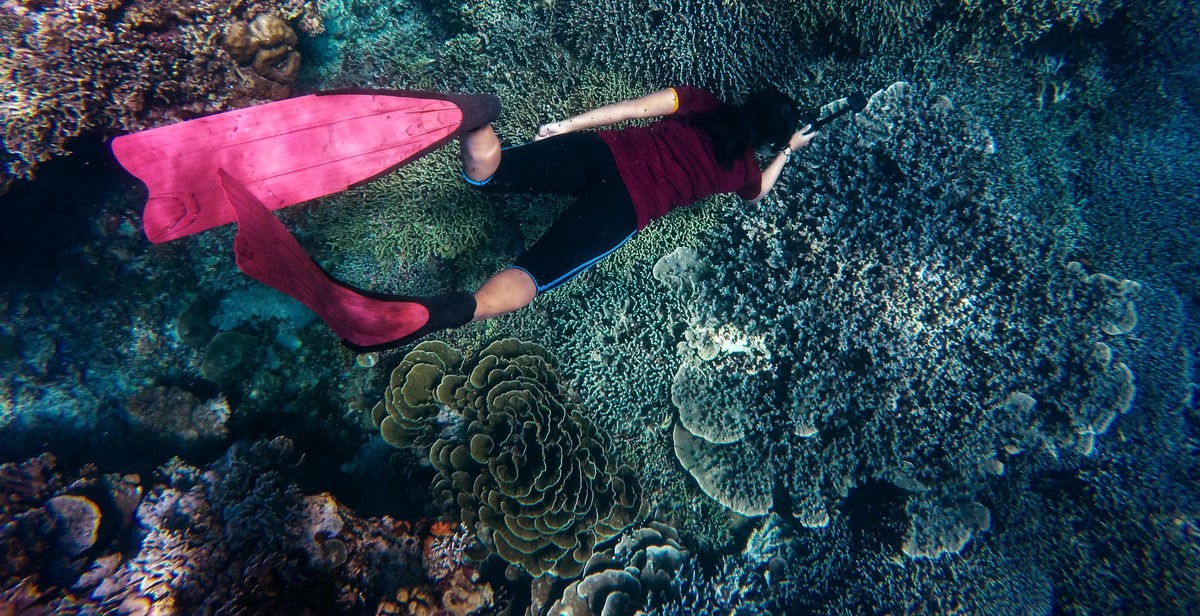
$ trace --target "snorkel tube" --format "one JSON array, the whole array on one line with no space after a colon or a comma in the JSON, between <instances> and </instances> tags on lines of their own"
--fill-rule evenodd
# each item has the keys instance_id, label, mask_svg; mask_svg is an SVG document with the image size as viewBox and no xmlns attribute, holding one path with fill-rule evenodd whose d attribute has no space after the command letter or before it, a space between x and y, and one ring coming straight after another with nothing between
<instances>
[{"instance_id":1,"label":"snorkel tube","mask_svg":"<svg viewBox=\"0 0 1200 616\"><path fill-rule=\"evenodd\" d=\"M867 99L863 94L856 92L841 100L845 100L846 104L839 109L822 118L820 116L820 111L826 107L811 110L800 115L802 125L810 125L809 129L805 134L815 132L849 112L859 113L867 106Z\"/></svg>"}]
</instances>

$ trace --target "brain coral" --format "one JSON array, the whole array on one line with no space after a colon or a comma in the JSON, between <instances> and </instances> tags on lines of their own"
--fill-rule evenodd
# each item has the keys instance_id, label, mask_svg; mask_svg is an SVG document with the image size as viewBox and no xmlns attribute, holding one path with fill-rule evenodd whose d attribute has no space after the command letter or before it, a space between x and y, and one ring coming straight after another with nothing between
<instances>
[{"instance_id":1,"label":"brain coral","mask_svg":"<svg viewBox=\"0 0 1200 616\"><path fill-rule=\"evenodd\" d=\"M423 342L407 355L394 371L383 401L374 408L373 417L385 440L395 446L426 445L439 476L433 490L458 504L462 521L504 560L536 577L549 573L566 579L580 574L596 543L613 537L632 522L639 512L640 490L632 469L614 462L611 440L585 416L578 399L561 378L557 359L539 346L510 338L492 343L467 367L461 354L440 342Z\"/></svg>"},{"instance_id":2,"label":"brain coral","mask_svg":"<svg viewBox=\"0 0 1200 616\"><path fill-rule=\"evenodd\" d=\"M887 481L907 491L910 528L902 548L913 557L959 551L974 532L988 528L990 515L973 497L986 479L1002 475L1009 456L1044 454L1065 459L1089 454L1112 420L1130 407L1134 393L1133 374L1115 356L1137 317L1132 302L1138 284L1086 272L1078 263L1068 264L1042 228L1007 211L992 186L988 157L994 147L989 133L943 97L932 97L900 82L872 96L866 111L828 132L791 168L778 197L732 210L724 234L685 259L676 254L660 269L683 270L697 290L686 297L691 316L678 347L680 362L671 393L679 414L673 433L676 455L705 493L744 516L786 511L810 527L824 526L833 503L866 480Z\"/></svg>"}]
</instances>

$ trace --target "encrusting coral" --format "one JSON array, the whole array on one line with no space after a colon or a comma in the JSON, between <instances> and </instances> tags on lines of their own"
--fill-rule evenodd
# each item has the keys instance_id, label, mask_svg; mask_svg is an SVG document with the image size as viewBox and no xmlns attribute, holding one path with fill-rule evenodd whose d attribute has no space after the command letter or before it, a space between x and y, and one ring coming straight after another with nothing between
<instances>
[{"instance_id":1,"label":"encrusting coral","mask_svg":"<svg viewBox=\"0 0 1200 616\"><path fill-rule=\"evenodd\" d=\"M638 517L641 493L633 470L614 461L611 440L590 421L559 372L557 359L540 346L510 338L492 343L467 365L461 353L438 341L423 342L406 355L394 371L383 400L373 409L373 417L385 440L393 445L429 447L430 458L439 475L433 492L456 504L463 522L504 560L535 577L550 574L566 579L580 574L596 544L616 535Z\"/></svg>"},{"instance_id":2,"label":"encrusting coral","mask_svg":"<svg viewBox=\"0 0 1200 616\"><path fill-rule=\"evenodd\" d=\"M679 253L663 264L661 276L692 260L708 264L675 275L692 277L689 327L678 346L680 362L671 393L679 414L673 433L676 456L708 495L744 516L786 511L811 528L826 525L835 502L865 480L885 480L908 492L911 527L903 548L912 557L960 551L974 532L989 528L989 512L973 498L985 481L1003 473L1006 458L1028 452L1066 458L1089 454L1114 417L1130 408L1135 391L1131 370L1112 358L1137 318L1132 302L1138 283L1083 272L1080 264L1068 264L1037 228L1006 212L984 179L992 144L989 133L946 100L900 82L872 96L867 109L814 144L775 197L731 211L731 233L681 260Z\"/></svg>"}]
</instances>

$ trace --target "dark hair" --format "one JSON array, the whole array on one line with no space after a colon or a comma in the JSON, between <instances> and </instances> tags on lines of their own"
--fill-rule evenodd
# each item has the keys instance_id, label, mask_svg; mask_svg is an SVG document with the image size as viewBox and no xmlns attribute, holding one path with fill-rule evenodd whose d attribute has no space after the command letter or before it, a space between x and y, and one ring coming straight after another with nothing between
<instances>
[{"instance_id":1,"label":"dark hair","mask_svg":"<svg viewBox=\"0 0 1200 616\"><path fill-rule=\"evenodd\" d=\"M771 88L754 92L740 105L725 105L709 113L696 118L691 122L705 131L711 138L716 159L723 167L729 168L734 161L742 157L747 149L771 144L781 149L798 127L799 111L796 104L792 98L776 89Z\"/></svg>"}]
</instances>

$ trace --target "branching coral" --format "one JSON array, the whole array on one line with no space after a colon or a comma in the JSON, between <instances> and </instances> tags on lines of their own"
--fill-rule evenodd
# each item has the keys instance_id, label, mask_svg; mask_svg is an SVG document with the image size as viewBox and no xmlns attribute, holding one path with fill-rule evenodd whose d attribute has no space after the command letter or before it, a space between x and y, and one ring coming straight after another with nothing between
<instances>
[{"instance_id":1,"label":"branching coral","mask_svg":"<svg viewBox=\"0 0 1200 616\"><path fill-rule=\"evenodd\" d=\"M977 0L969 0L963 4L968 11L984 13L989 19L998 21L1014 42L1027 42L1041 37L1057 25L1073 29L1078 27L1097 26L1124 4L1124 0L1053 0L1049 1L1011 0L995 3L988 3Z\"/></svg>"},{"instance_id":2,"label":"branching coral","mask_svg":"<svg viewBox=\"0 0 1200 616\"><path fill-rule=\"evenodd\" d=\"M722 93L744 93L752 87L777 80L793 72L802 57L794 51L800 41L774 4L757 0L669 2L646 0L631 3L612 0L572 0L557 7L557 34L583 58L605 68L633 75L649 84L688 83L706 86Z\"/></svg>"},{"instance_id":3,"label":"branching coral","mask_svg":"<svg viewBox=\"0 0 1200 616\"><path fill-rule=\"evenodd\" d=\"M1134 392L1132 375L1124 364L1112 361L1114 338L1137 322L1130 302L1136 283L1080 273L1078 265L1064 266L1041 229L1005 212L985 182L986 159L993 147L989 133L940 97L929 98L905 83L874 94L866 111L806 152L805 163L780 197L731 213L732 236L707 243L698 258L711 267L712 279L695 281L700 290L690 331L679 345L680 365L672 391L680 415L674 434L676 455L708 495L746 516L786 510L809 527L827 524L832 503L866 479L886 480L909 492L912 524L905 552L929 556L960 549L973 532L988 528L988 515L972 496L987 478L1003 472L1003 458L1030 450L1065 456L1091 453L1096 435L1130 405Z\"/></svg>"},{"instance_id":4,"label":"branching coral","mask_svg":"<svg viewBox=\"0 0 1200 616\"><path fill-rule=\"evenodd\" d=\"M285 19L309 35L322 31L313 6L303 0L288 0L282 3L207 0L201 3L100 0L33 2L6 0L0 4L0 35L5 45L0 60L0 117L4 125L0 162L6 166L0 176L0 193L15 178L31 178L38 164L68 151L68 140L92 130L107 135L242 105L255 98L288 96L288 84L299 60L286 41L296 42ZM257 39L273 41L252 60L256 71L244 72L220 45L225 27L236 29L241 20L254 20Z\"/></svg>"},{"instance_id":5,"label":"branching coral","mask_svg":"<svg viewBox=\"0 0 1200 616\"><path fill-rule=\"evenodd\" d=\"M464 368L462 355L440 342L423 342L400 362L382 401L372 412L385 440L396 446L430 443L430 457L439 474L433 490L457 505L463 522L506 561L536 577L549 573L564 578L578 576L596 544L617 534L638 515L640 490L632 470L614 462L611 440L584 415L577 397L559 375L557 359L537 345L509 339L495 342Z\"/></svg>"}]
</instances>

